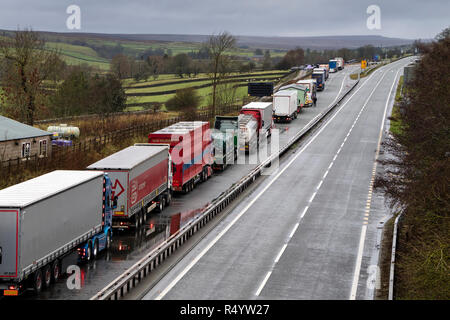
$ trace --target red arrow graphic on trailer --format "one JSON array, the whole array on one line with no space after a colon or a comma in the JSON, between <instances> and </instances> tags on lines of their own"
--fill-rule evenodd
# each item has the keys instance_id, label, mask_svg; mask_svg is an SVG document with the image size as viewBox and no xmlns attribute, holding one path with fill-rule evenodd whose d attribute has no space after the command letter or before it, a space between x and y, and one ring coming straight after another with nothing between
<instances>
[{"instance_id":1,"label":"red arrow graphic on trailer","mask_svg":"<svg viewBox=\"0 0 450 320\"><path fill-rule=\"evenodd\" d=\"M112 194L113 197L117 196L118 197L124 192L124 188L123 187L118 179L116 179L113 187L112 188L113 191ZM118 185L120 188L120 193L119 191L116 195L117 187Z\"/></svg>"}]
</instances>

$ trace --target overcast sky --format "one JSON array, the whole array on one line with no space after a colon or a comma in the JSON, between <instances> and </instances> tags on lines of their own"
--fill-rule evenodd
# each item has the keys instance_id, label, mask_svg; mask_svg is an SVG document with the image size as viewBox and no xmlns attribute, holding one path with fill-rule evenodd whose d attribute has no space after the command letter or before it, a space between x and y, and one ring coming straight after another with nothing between
<instances>
[{"instance_id":1,"label":"overcast sky","mask_svg":"<svg viewBox=\"0 0 450 320\"><path fill-rule=\"evenodd\" d=\"M134 33L173 34L211 34L226 30L235 35L278 36L362 35L381 35L391 37L415 39L420 38L432 38L449 25L450 0L428 0L424 1L410 0L304 0L76 0L1 0L0 15L0 29L18 30L17 28L31 27L35 30L65 32ZM66 21L69 16L66 12L67 7L74 4L81 8L81 30L67 30ZM369 5L379 5L381 12L381 29L369 30L366 23L369 16L366 12Z\"/></svg>"}]
</instances>

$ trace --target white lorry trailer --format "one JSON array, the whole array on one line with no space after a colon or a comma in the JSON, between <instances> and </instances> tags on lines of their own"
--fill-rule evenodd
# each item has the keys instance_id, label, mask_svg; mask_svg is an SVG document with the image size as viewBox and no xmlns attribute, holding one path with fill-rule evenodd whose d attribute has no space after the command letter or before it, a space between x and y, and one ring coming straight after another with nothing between
<instances>
[{"instance_id":1,"label":"white lorry trailer","mask_svg":"<svg viewBox=\"0 0 450 320\"><path fill-rule=\"evenodd\" d=\"M273 112L273 104L270 102L251 102L241 108L240 114L248 114L254 117L257 122L258 126L257 137L258 135L258 144L264 138L271 136L271 131L273 127L273 118L272 120Z\"/></svg>"},{"instance_id":2,"label":"white lorry trailer","mask_svg":"<svg viewBox=\"0 0 450 320\"><path fill-rule=\"evenodd\" d=\"M286 121L289 122L297 118L297 104L298 100L297 95L297 90L283 90L276 92L273 96L273 106L274 110L273 115L275 122L282 122Z\"/></svg>"},{"instance_id":3,"label":"white lorry trailer","mask_svg":"<svg viewBox=\"0 0 450 320\"><path fill-rule=\"evenodd\" d=\"M252 115L248 114L240 114L238 118L239 132L238 138L239 152L252 153L257 150L258 142L258 134L257 136L258 128L258 123Z\"/></svg>"}]
</instances>

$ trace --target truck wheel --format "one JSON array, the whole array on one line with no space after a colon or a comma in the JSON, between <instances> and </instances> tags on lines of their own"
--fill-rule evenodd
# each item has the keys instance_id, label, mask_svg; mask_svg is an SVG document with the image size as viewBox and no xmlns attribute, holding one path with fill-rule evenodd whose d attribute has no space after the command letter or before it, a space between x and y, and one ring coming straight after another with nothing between
<instances>
[{"instance_id":1,"label":"truck wheel","mask_svg":"<svg viewBox=\"0 0 450 320\"><path fill-rule=\"evenodd\" d=\"M147 220L147 210L148 208L146 207L142 209L142 221L144 222L142 222L144 225Z\"/></svg>"},{"instance_id":2,"label":"truck wheel","mask_svg":"<svg viewBox=\"0 0 450 320\"><path fill-rule=\"evenodd\" d=\"M139 226L142 226L144 223L144 216L143 218L144 214L144 212L142 209L139 213Z\"/></svg>"},{"instance_id":3,"label":"truck wheel","mask_svg":"<svg viewBox=\"0 0 450 320\"><path fill-rule=\"evenodd\" d=\"M33 288L36 294L39 294L42 290L42 272L39 268L37 271L35 271L33 279Z\"/></svg>"},{"instance_id":4,"label":"truck wheel","mask_svg":"<svg viewBox=\"0 0 450 320\"><path fill-rule=\"evenodd\" d=\"M111 233L109 230L106 237L106 245L105 249L108 250L110 249L111 245Z\"/></svg>"},{"instance_id":5,"label":"truck wheel","mask_svg":"<svg viewBox=\"0 0 450 320\"><path fill-rule=\"evenodd\" d=\"M99 248L98 240L96 239L94 242L93 249L93 253L92 258L95 260L96 259L98 254Z\"/></svg>"},{"instance_id":6,"label":"truck wheel","mask_svg":"<svg viewBox=\"0 0 450 320\"><path fill-rule=\"evenodd\" d=\"M137 212L134 216L134 226L136 230L139 228L140 224L139 212L138 214Z\"/></svg>"},{"instance_id":7,"label":"truck wheel","mask_svg":"<svg viewBox=\"0 0 450 320\"><path fill-rule=\"evenodd\" d=\"M86 255L85 257L86 261L91 261L92 259L92 243L90 240L87 246L87 250Z\"/></svg>"},{"instance_id":8,"label":"truck wheel","mask_svg":"<svg viewBox=\"0 0 450 320\"><path fill-rule=\"evenodd\" d=\"M43 274L43 287L45 288L49 288L51 283L52 276L51 276L52 274L50 265L46 265L43 269L42 276Z\"/></svg>"},{"instance_id":9,"label":"truck wheel","mask_svg":"<svg viewBox=\"0 0 450 320\"><path fill-rule=\"evenodd\" d=\"M171 194L172 193L168 192L167 197L166 205L169 206L171 202Z\"/></svg>"},{"instance_id":10,"label":"truck wheel","mask_svg":"<svg viewBox=\"0 0 450 320\"><path fill-rule=\"evenodd\" d=\"M52 265L52 269L51 267L52 273L52 279L53 283L55 283L60 279L61 275L60 261L59 260L55 260Z\"/></svg>"}]
</instances>

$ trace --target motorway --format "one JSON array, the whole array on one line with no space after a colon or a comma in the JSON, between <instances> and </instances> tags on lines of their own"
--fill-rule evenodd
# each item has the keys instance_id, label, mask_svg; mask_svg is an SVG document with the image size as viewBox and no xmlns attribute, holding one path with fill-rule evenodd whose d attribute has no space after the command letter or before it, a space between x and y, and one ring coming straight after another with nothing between
<instances>
[{"instance_id":1,"label":"motorway","mask_svg":"<svg viewBox=\"0 0 450 320\"><path fill-rule=\"evenodd\" d=\"M385 122L394 99L396 85L403 68L411 59L403 59L378 69L368 77L362 79L358 85L327 119L294 150L281 161L278 171L266 178L249 194L173 268L145 295L144 299L363 299L372 299L374 292L373 271L378 259L379 224L388 215L382 197L372 191L373 180L377 171L376 160L380 153L380 144L385 134ZM347 68L331 77L324 92L319 94L319 108L324 108L334 100L341 90L350 84ZM309 107L296 124L278 128L290 128L280 136L280 146L297 125L314 117ZM208 191L213 193L214 183L208 183L187 196L200 201ZM183 199L183 208L189 208L189 204Z\"/></svg>"},{"instance_id":2,"label":"motorway","mask_svg":"<svg viewBox=\"0 0 450 320\"><path fill-rule=\"evenodd\" d=\"M65 277L49 289L42 292L39 296L27 295L23 298L30 299L88 299L95 294L167 238L171 217L180 214L187 218L191 218L204 207L242 177L250 172L258 164L240 164L228 167L224 172L217 173L205 183L200 184L191 193L184 195L177 195L173 200L171 206L167 207L162 214L152 216L145 229L136 234L130 232L114 234L112 251L102 255L94 262L81 266L81 289L68 290ZM280 147L284 144L293 136L312 121L318 114L326 109L349 89L354 81L347 76L357 68L353 66L331 75L326 84L326 90L318 93L317 107L304 108L298 118L289 124L277 124L276 126L280 131Z\"/></svg>"}]
</instances>

